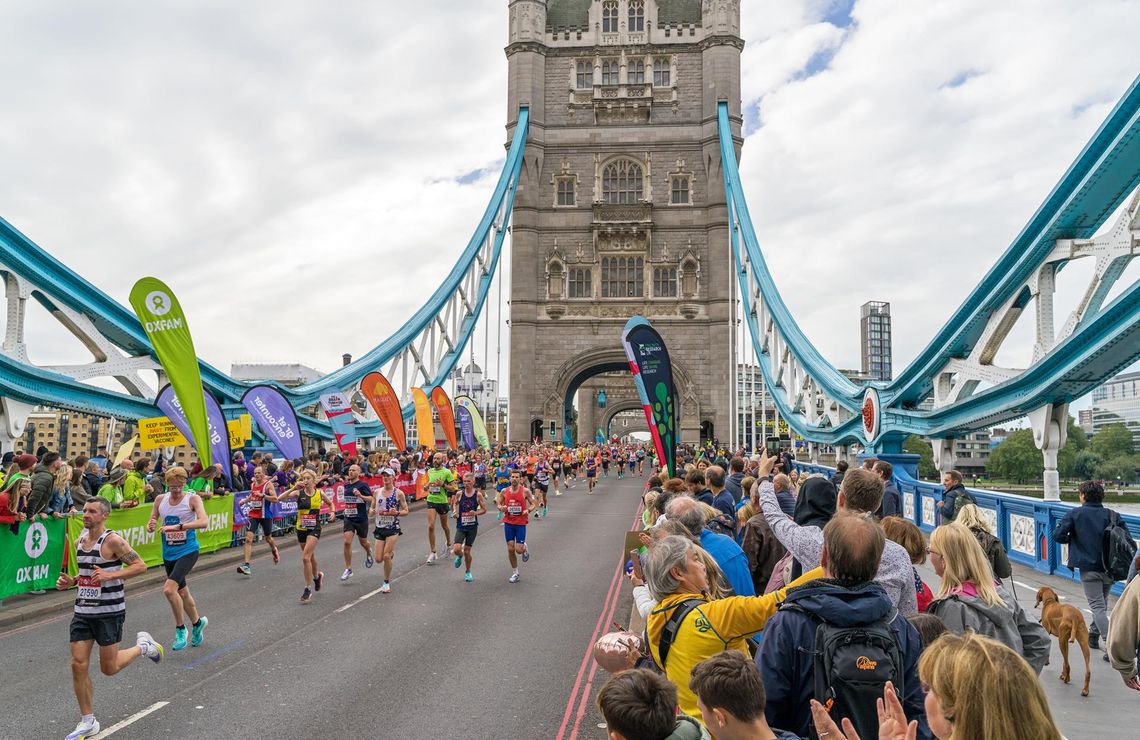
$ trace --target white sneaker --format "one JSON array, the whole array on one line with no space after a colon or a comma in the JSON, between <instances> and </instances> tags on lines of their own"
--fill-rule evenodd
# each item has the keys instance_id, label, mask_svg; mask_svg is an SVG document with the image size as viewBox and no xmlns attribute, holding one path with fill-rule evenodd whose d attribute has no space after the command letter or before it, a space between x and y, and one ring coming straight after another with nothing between
<instances>
[{"instance_id":1,"label":"white sneaker","mask_svg":"<svg viewBox=\"0 0 1140 740\"><path fill-rule=\"evenodd\" d=\"M340 581L347 581L353 574L352 569L346 568L340 577Z\"/></svg>"},{"instance_id":2,"label":"white sneaker","mask_svg":"<svg viewBox=\"0 0 1140 740\"><path fill-rule=\"evenodd\" d=\"M70 734L66 736L65 740L82 740L93 737L99 733L101 728L97 719L93 719L91 723L86 723L81 719L74 730Z\"/></svg>"},{"instance_id":3,"label":"white sneaker","mask_svg":"<svg viewBox=\"0 0 1140 740\"><path fill-rule=\"evenodd\" d=\"M136 645L140 648L141 655L150 659L156 663L160 662L164 654L164 647L155 641L150 633L141 630L137 635Z\"/></svg>"},{"instance_id":4,"label":"white sneaker","mask_svg":"<svg viewBox=\"0 0 1140 740\"><path fill-rule=\"evenodd\" d=\"M380 589L380 593L390 593L391 590L388 582L384 582Z\"/></svg>"},{"instance_id":5,"label":"white sneaker","mask_svg":"<svg viewBox=\"0 0 1140 740\"><path fill-rule=\"evenodd\" d=\"M509 578L509 583L515 583L519 582L520 578L520 574L518 572L514 572Z\"/></svg>"},{"instance_id":6,"label":"white sneaker","mask_svg":"<svg viewBox=\"0 0 1140 740\"><path fill-rule=\"evenodd\" d=\"M434 552L430 552L426 560L426 564L434 564L437 560L437 554Z\"/></svg>"}]
</instances>

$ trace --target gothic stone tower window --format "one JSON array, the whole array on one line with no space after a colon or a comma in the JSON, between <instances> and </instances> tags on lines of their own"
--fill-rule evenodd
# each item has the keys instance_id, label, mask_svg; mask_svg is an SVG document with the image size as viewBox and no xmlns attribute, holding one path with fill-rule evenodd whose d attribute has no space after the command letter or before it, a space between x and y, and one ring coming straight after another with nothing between
<instances>
[{"instance_id":1,"label":"gothic stone tower window","mask_svg":"<svg viewBox=\"0 0 1140 740\"><path fill-rule=\"evenodd\" d=\"M607 0L603 3L602 14L602 30L606 33L615 33L619 31L618 16L618 4L617 0Z\"/></svg>"},{"instance_id":2,"label":"gothic stone tower window","mask_svg":"<svg viewBox=\"0 0 1140 740\"><path fill-rule=\"evenodd\" d=\"M645 30L645 4L644 0L629 0L628 13L628 30L631 32L641 32Z\"/></svg>"},{"instance_id":3,"label":"gothic stone tower window","mask_svg":"<svg viewBox=\"0 0 1140 740\"><path fill-rule=\"evenodd\" d=\"M602 258L602 298L629 298L634 297L641 298L644 294L644 259L640 257L615 256Z\"/></svg>"},{"instance_id":4,"label":"gothic stone tower window","mask_svg":"<svg viewBox=\"0 0 1140 740\"><path fill-rule=\"evenodd\" d=\"M603 171L602 182L602 201L607 204L634 204L640 202L643 198L643 178L641 166L631 160L621 159L606 165Z\"/></svg>"}]
</instances>

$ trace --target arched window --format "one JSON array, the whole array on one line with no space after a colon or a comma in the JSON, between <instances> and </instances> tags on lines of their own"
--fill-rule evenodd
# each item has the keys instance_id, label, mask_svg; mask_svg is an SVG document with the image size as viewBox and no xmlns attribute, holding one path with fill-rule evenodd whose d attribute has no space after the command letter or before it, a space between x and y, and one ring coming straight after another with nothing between
<instances>
[{"instance_id":1,"label":"arched window","mask_svg":"<svg viewBox=\"0 0 1140 740\"><path fill-rule=\"evenodd\" d=\"M653 296L658 298L667 297L677 297L677 268L670 266L668 267L656 267L653 271Z\"/></svg>"},{"instance_id":2,"label":"arched window","mask_svg":"<svg viewBox=\"0 0 1140 740\"><path fill-rule=\"evenodd\" d=\"M654 59L653 67L654 81L653 83L655 87L669 87L671 78L671 66L669 58L659 58Z\"/></svg>"},{"instance_id":3,"label":"arched window","mask_svg":"<svg viewBox=\"0 0 1140 740\"><path fill-rule=\"evenodd\" d=\"M615 33L619 30L618 15L618 2L615 0L608 0L603 3L602 14L602 31L608 33Z\"/></svg>"},{"instance_id":4,"label":"arched window","mask_svg":"<svg viewBox=\"0 0 1140 740\"><path fill-rule=\"evenodd\" d=\"M592 87L593 83L593 64L588 61L579 61L576 65L576 87L579 89L586 89Z\"/></svg>"},{"instance_id":5,"label":"arched window","mask_svg":"<svg viewBox=\"0 0 1140 740\"><path fill-rule=\"evenodd\" d=\"M628 32L643 32L645 29L645 7L644 0L630 0L628 8Z\"/></svg>"},{"instance_id":6,"label":"arched window","mask_svg":"<svg viewBox=\"0 0 1140 740\"><path fill-rule=\"evenodd\" d=\"M643 85L645 82L645 65L643 60L630 61L627 70L628 84L633 85Z\"/></svg>"},{"instance_id":7,"label":"arched window","mask_svg":"<svg viewBox=\"0 0 1140 740\"><path fill-rule=\"evenodd\" d=\"M619 298L642 297L644 293L644 283L643 279L644 265L644 259L640 257L606 257L602 259L602 298Z\"/></svg>"},{"instance_id":8,"label":"arched window","mask_svg":"<svg viewBox=\"0 0 1140 740\"><path fill-rule=\"evenodd\" d=\"M603 171L602 186L603 196L602 201L607 204L635 204L643 199L643 178L641 166L629 160L618 160L607 165Z\"/></svg>"},{"instance_id":9,"label":"arched window","mask_svg":"<svg viewBox=\"0 0 1140 740\"><path fill-rule=\"evenodd\" d=\"M593 296L592 289L592 272L590 268L574 268L569 271L568 294L568 298L590 298Z\"/></svg>"},{"instance_id":10,"label":"arched window","mask_svg":"<svg viewBox=\"0 0 1140 740\"><path fill-rule=\"evenodd\" d=\"M554 300L558 300L562 298L563 290L563 280L564 272L562 263L557 260L553 260L548 267L548 291L550 299Z\"/></svg>"},{"instance_id":11,"label":"arched window","mask_svg":"<svg viewBox=\"0 0 1140 740\"><path fill-rule=\"evenodd\" d=\"M616 60L608 60L603 62L602 67L602 85L619 85L619 62Z\"/></svg>"},{"instance_id":12,"label":"arched window","mask_svg":"<svg viewBox=\"0 0 1140 740\"><path fill-rule=\"evenodd\" d=\"M576 205L575 198L575 179L572 177L559 177L557 180L557 187L556 206L563 207L572 207Z\"/></svg>"}]
</instances>

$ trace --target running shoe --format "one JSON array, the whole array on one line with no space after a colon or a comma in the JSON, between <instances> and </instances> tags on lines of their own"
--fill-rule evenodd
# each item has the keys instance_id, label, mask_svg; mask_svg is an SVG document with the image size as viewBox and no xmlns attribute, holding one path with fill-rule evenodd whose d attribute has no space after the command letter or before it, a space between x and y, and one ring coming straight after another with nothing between
<instances>
[{"instance_id":1,"label":"running shoe","mask_svg":"<svg viewBox=\"0 0 1140 740\"><path fill-rule=\"evenodd\" d=\"M172 642L172 650L179 651L185 648L187 644L187 630L184 625L183 627L176 627L174 640Z\"/></svg>"},{"instance_id":2,"label":"running shoe","mask_svg":"<svg viewBox=\"0 0 1140 740\"><path fill-rule=\"evenodd\" d=\"M311 602L312 596L312 591L309 587L305 587L300 600L300 604L307 604Z\"/></svg>"},{"instance_id":3,"label":"running shoe","mask_svg":"<svg viewBox=\"0 0 1140 740\"><path fill-rule=\"evenodd\" d=\"M247 563L243 563L236 568L237 572L248 576L252 573L250 565Z\"/></svg>"},{"instance_id":4,"label":"running shoe","mask_svg":"<svg viewBox=\"0 0 1140 740\"><path fill-rule=\"evenodd\" d=\"M529 548L524 548L522 555L522 562L528 562L530 558Z\"/></svg>"},{"instance_id":5,"label":"running shoe","mask_svg":"<svg viewBox=\"0 0 1140 740\"><path fill-rule=\"evenodd\" d=\"M277 547L272 547L272 559L274 564L278 564L280 562L280 558L279 551Z\"/></svg>"},{"instance_id":6,"label":"running shoe","mask_svg":"<svg viewBox=\"0 0 1140 740\"><path fill-rule=\"evenodd\" d=\"M557 496L561 496L564 494L560 491L556 491L555 495Z\"/></svg>"},{"instance_id":7,"label":"running shoe","mask_svg":"<svg viewBox=\"0 0 1140 740\"><path fill-rule=\"evenodd\" d=\"M140 648L141 654L156 663L160 662L164 654L164 650L162 646L154 640L150 633L143 631L137 633L136 645Z\"/></svg>"},{"instance_id":8,"label":"running shoe","mask_svg":"<svg viewBox=\"0 0 1140 740\"><path fill-rule=\"evenodd\" d=\"M520 574L518 572L514 572L508 579L510 583L515 583L519 582L520 578Z\"/></svg>"},{"instance_id":9,"label":"running shoe","mask_svg":"<svg viewBox=\"0 0 1140 740\"><path fill-rule=\"evenodd\" d=\"M380 589L380 593L389 594L391 590L388 582L384 582Z\"/></svg>"},{"instance_id":10,"label":"running shoe","mask_svg":"<svg viewBox=\"0 0 1140 740\"><path fill-rule=\"evenodd\" d=\"M314 590L318 592L321 590L322 585L324 576L324 572L319 572L314 578Z\"/></svg>"},{"instance_id":11,"label":"running shoe","mask_svg":"<svg viewBox=\"0 0 1140 740\"><path fill-rule=\"evenodd\" d=\"M365 565L366 568L372 568L375 562L373 557L370 553L366 558Z\"/></svg>"},{"instance_id":12,"label":"running shoe","mask_svg":"<svg viewBox=\"0 0 1140 740\"><path fill-rule=\"evenodd\" d=\"M346 581L353 575L352 569L346 568L340 577L341 582Z\"/></svg>"},{"instance_id":13,"label":"running shoe","mask_svg":"<svg viewBox=\"0 0 1140 740\"><path fill-rule=\"evenodd\" d=\"M434 564L437 560L437 554L434 552L430 552L426 560L426 564L431 565L429 564Z\"/></svg>"},{"instance_id":14,"label":"running shoe","mask_svg":"<svg viewBox=\"0 0 1140 740\"><path fill-rule=\"evenodd\" d=\"M455 568L459 568L461 566L463 558L460 554L454 557L453 563Z\"/></svg>"},{"instance_id":15,"label":"running shoe","mask_svg":"<svg viewBox=\"0 0 1140 740\"><path fill-rule=\"evenodd\" d=\"M191 634L190 645L194 647L200 646L203 641L203 634L204 630L208 624L208 620L205 616L201 616L197 625L192 625Z\"/></svg>"},{"instance_id":16,"label":"running shoe","mask_svg":"<svg viewBox=\"0 0 1140 740\"><path fill-rule=\"evenodd\" d=\"M96 718L89 723L85 722L81 719L74 730L66 736L65 740L83 740L93 737L99 733L101 728Z\"/></svg>"},{"instance_id":17,"label":"running shoe","mask_svg":"<svg viewBox=\"0 0 1140 740\"><path fill-rule=\"evenodd\" d=\"M547 518L548 516L548 510L547 506L544 505L542 508L542 514L543 518Z\"/></svg>"},{"instance_id":18,"label":"running shoe","mask_svg":"<svg viewBox=\"0 0 1140 740\"><path fill-rule=\"evenodd\" d=\"M474 581L473 576L471 572L466 572L464 578L465 582L469 583Z\"/></svg>"}]
</instances>

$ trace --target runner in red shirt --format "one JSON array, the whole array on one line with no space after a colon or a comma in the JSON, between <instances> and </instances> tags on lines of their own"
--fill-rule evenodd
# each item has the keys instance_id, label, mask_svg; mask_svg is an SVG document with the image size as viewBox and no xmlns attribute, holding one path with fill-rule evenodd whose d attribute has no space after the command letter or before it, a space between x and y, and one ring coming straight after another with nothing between
<instances>
[{"instance_id":1,"label":"runner in red shirt","mask_svg":"<svg viewBox=\"0 0 1140 740\"><path fill-rule=\"evenodd\" d=\"M258 465L254 470L250 495L242 505L247 508L247 529L244 539L244 562L237 567L237 572L247 575L251 575L250 561L252 557L253 542L257 532L261 530L265 541L271 549L274 565L280 561L279 552L272 534L272 521L267 510L269 502L278 502L273 481L267 476L264 466Z\"/></svg>"},{"instance_id":2,"label":"runner in red shirt","mask_svg":"<svg viewBox=\"0 0 1140 740\"><path fill-rule=\"evenodd\" d=\"M517 583L520 579L517 556L521 555L523 562L528 562L530 555L525 540L529 514L535 510L535 501L531 491L521 484L522 475L518 469L513 469L510 475L511 486L496 495L496 506L503 514L504 533L508 552L508 558L513 571L509 579L509 583Z\"/></svg>"}]
</instances>

